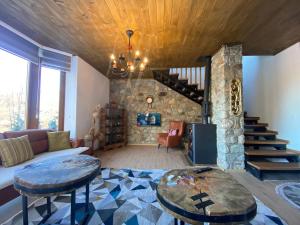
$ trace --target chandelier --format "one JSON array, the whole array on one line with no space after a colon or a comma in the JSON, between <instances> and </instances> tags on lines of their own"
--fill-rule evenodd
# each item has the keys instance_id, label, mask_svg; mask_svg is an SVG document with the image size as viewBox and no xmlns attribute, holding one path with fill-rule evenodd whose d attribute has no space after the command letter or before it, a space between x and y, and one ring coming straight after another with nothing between
<instances>
[{"instance_id":1,"label":"chandelier","mask_svg":"<svg viewBox=\"0 0 300 225\"><path fill-rule=\"evenodd\" d=\"M127 30L126 33L128 37L128 47L127 52L126 54L122 53L120 54L118 58L117 59L113 53L110 57L111 61L111 72L113 75L117 75L122 77L126 77L130 74L137 72L143 73L144 72L148 65L148 59L147 57L141 58L140 53L141 52L137 50L134 54L133 51L131 43L131 38L134 34L133 30Z\"/></svg>"}]
</instances>

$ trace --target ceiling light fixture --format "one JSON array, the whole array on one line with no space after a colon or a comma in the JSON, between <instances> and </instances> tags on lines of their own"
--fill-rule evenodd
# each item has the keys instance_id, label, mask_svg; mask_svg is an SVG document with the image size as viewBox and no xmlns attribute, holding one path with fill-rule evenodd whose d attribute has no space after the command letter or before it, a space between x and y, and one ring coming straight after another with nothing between
<instances>
[{"instance_id":1,"label":"ceiling light fixture","mask_svg":"<svg viewBox=\"0 0 300 225\"><path fill-rule=\"evenodd\" d=\"M141 56L141 54L139 50L135 51L134 55L133 52L131 42L131 38L134 34L133 30L127 30L126 33L128 37L128 47L127 52L126 54L122 53L120 54L118 58L117 59L113 53L110 57L111 61L111 72L113 75L117 75L122 77L126 77L131 73L140 72L138 73L143 73L148 67L148 58L144 57L142 61L140 54Z\"/></svg>"}]
</instances>

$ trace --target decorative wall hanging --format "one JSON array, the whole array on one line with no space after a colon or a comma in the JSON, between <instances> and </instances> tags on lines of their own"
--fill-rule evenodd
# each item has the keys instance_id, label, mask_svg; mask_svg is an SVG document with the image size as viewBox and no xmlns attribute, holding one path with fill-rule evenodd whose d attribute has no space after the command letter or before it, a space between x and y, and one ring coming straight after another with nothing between
<instances>
[{"instance_id":1,"label":"decorative wall hanging","mask_svg":"<svg viewBox=\"0 0 300 225\"><path fill-rule=\"evenodd\" d=\"M242 111L242 87L241 82L239 79L235 78L231 81L230 91L231 109L231 113L232 111L233 115L237 116L241 115Z\"/></svg>"},{"instance_id":2,"label":"decorative wall hanging","mask_svg":"<svg viewBox=\"0 0 300 225\"><path fill-rule=\"evenodd\" d=\"M137 113L137 126L161 126L161 114L159 113Z\"/></svg>"},{"instance_id":3,"label":"decorative wall hanging","mask_svg":"<svg viewBox=\"0 0 300 225\"><path fill-rule=\"evenodd\" d=\"M101 106L100 104L96 106L96 107L92 114L92 125L87 136L86 134L84 139L85 143L85 146L92 147L93 150L99 149L100 145L104 138L103 134L100 131L100 124L101 110Z\"/></svg>"},{"instance_id":4,"label":"decorative wall hanging","mask_svg":"<svg viewBox=\"0 0 300 225\"><path fill-rule=\"evenodd\" d=\"M151 108L152 108L153 98L152 96L148 96L146 97L146 101L148 104L148 109Z\"/></svg>"}]
</instances>

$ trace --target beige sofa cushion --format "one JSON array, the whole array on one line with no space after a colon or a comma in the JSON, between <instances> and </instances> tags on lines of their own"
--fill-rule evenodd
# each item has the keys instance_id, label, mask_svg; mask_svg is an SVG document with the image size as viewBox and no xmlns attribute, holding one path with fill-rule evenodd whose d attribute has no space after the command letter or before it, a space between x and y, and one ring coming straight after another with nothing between
<instances>
[{"instance_id":1,"label":"beige sofa cushion","mask_svg":"<svg viewBox=\"0 0 300 225\"><path fill-rule=\"evenodd\" d=\"M16 165L29 160L33 158L34 154L27 136L28 135L20 137L0 140L0 154L2 162L3 167L8 167Z\"/></svg>"},{"instance_id":2,"label":"beige sofa cushion","mask_svg":"<svg viewBox=\"0 0 300 225\"><path fill-rule=\"evenodd\" d=\"M56 132L47 132L48 138L49 147L49 151L55 151L60 150L67 149L71 148L70 139L70 133L69 131L65 132L63 131L60 131Z\"/></svg>"}]
</instances>

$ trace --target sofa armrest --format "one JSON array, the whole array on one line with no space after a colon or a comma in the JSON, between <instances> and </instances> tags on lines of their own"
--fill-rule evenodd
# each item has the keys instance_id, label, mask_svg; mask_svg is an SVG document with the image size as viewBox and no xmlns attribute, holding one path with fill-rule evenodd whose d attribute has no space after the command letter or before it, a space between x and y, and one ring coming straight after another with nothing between
<instances>
[{"instance_id":1,"label":"sofa armrest","mask_svg":"<svg viewBox=\"0 0 300 225\"><path fill-rule=\"evenodd\" d=\"M85 147L87 146L84 146L84 140L82 139L71 139L70 141L72 148ZM93 152L91 147L87 147L89 148L85 151L80 154L93 155Z\"/></svg>"},{"instance_id":2,"label":"sofa armrest","mask_svg":"<svg viewBox=\"0 0 300 225\"><path fill-rule=\"evenodd\" d=\"M93 156L94 154L91 148L88 148L87 150L81 153L81 154Z\"/></svg>"},{"instance_id":3,"label":"sofa armrest","mask_svg":"<svg viewBox=\"0 0 300 225\"><path fill-rule=\"evenodd\" d=\"M177 136L167 136L167 142L168 146L173 147L177 146L180 142L181 138L182 137L175 135Z\"/></svg>"},{"instance_id":4,"label":"sofa armrest","mask_svg":"<svg viewBox=\"0 0 300 225\"><path fill-rule=\"evenodd\" d=\"M158 137L165 138L168 136L168 133L158 133Z\"/></svg>"},{"instance_id":5,"label":"sofa armrest","mask_svg":"<svg viewBox=\"0 0 300 225\"><path fill-rule=\"evenodd\" d=\"M71 138L70 143L72 147L73 148L84 147L84 143L83 139L72 139Z\"/></svg>"}]
</instances>

